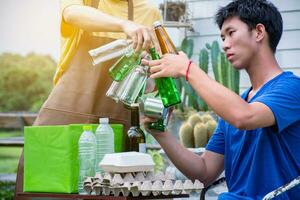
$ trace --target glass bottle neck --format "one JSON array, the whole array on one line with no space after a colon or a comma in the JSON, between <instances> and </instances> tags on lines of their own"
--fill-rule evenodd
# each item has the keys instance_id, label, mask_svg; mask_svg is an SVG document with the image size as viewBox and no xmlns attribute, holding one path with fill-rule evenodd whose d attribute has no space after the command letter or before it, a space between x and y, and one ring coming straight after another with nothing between
<instances>
[{"instance_id":1,"label":"glass bottle neck","mask_svg":"<svg viewBox=\"0 0 300 200\"><path fill-rule=\"evenodd\" d=\"M138 107L133 107L131 110L131 126L139 127L140 126L139 115L139 111Z\"/></svg>"},{"instance_id":2,"label":"glass bottle neck","mask_svg":"<svg viewBox=\"0 0 300 200\"><path fill-rule=\"evenodd\" d=\"M149 51L153 60L159 60L160 58L159 54L156 52L155 48L151 48Z\"/></svg>"}]
</instances>

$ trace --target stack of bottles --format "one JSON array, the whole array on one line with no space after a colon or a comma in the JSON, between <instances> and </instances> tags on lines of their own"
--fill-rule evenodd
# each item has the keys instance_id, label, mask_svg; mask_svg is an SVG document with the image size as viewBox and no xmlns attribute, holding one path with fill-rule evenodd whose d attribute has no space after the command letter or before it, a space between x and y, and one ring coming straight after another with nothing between
<instances>
[{"instance_id":1,"label":"stack of bottles","mask_svg":"<svg viewBox=\"0 0 300 200\"><path fill-rule=\"evenodd\" d=\"M105 95L113 99L117 102L121 101L122 103L131 108L136 102L139 96L143 95L146 83L148 67L140 65L141 57L141 52L134 52L132 46L128 40L120 39L93 50L89 51L89 52L93 59L93 63L96 64L103 62L109 59L120 57L109 69L109 74L113 81L113 82ZM164 107L168 108L177 104L181 103L180 94L176 87L175 81L169 77L164 77L155 79L156 86ZM162 54L170 53L177 54L177 51L174 45L162 24L158 21L153 24L155 33L159 42ZM149 127L150 128L160 130L164 130L166 125L164 122L166 120L161 118L158 121L157 125ZM149 49L152 60L157 60L161 58L154 48Z\"/></svg>"}]
</instances>

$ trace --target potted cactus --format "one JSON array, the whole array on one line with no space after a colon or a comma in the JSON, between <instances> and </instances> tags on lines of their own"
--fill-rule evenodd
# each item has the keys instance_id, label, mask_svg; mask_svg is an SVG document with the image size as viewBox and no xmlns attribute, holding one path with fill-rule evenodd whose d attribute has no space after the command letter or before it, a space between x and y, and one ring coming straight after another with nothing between
<instances>
[{"instance_id":1,"label":"potted cactus","mask_svg":"<svg viewBox=\"0 0 300 200\"><path fill-rule=\"evenodd\" d=\"M185 15L186 9L186 4L182 1L178 1L179 0L175 1L167 1L164 3L160 4L160 6L159 7L162 13L162 16L165 16L164 20L169 21L180 21L183 16Z\"/></svg>"}]
</instances>

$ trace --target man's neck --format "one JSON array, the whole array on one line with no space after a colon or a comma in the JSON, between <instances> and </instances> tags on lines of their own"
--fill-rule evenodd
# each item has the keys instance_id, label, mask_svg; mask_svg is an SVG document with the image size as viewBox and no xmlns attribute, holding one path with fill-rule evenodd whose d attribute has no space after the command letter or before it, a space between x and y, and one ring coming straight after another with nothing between
<instances>
[{"instance_id":1,"label":"man's neck","mask_svg":"<svg viewBox=\"0 0 300 200\"><path fill-rule=\"evenodd\" d=\"M274 55L271 51L267 50L262 50L261 52L257 53L255 57L254 57L249 65L246 70L250 78L250 79L252 86L252 90L256 92L258 90L267 82L281 73L282 73L282 71L279 66L276 60Z\"/></svg>"}]
</instances>

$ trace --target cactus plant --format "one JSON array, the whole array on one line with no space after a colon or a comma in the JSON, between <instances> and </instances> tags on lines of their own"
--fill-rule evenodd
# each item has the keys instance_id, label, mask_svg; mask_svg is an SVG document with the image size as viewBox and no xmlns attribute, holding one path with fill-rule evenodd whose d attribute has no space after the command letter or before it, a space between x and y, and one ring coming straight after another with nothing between
<instances>
[{"instance_id":1,"label":"cactus plant","mask_svg":"<svg viewBox=\"0 0 300 200\"><path fill-rule=\"evenodd\" d=\"M185 78L180 78L177 80L177 84L181 89L181 91L184 91L183 99L182 102L187 102L184 100L188 98L187 105L188 106L192 107L198 111L207 111L208 107L204 101L199 97L195 91L184 79ZM207 73L208 71L209 54L207 50L203 48L200 52L199 55L199 63L201 63L200 68ZM193 40L185 38L182 43L181 46L181 50L185 52L189 58L191 58L193 50Z\"/></svg>"},{"instance_id":2,"label":"cactus plant","mask_svg":"<svg viewBox=\"0 0 300 200\"><path fill-rule=\"evenodd\" d=\"M181 144L186 147L204 147L213 133L215 129L217 124L215 119L210 112L202 113L196 113L190 112L190 114L186 121L181 125L179 132L179 136Z\"/></svg>"},{"instance_id":3,"label":"cactus plant","mask_svg":"<svg viewBox=\"0 0 300 200\"><path fill-rule=\"evenodd\" d=\"M206 123L207 122L214 119L212 117L210 114L206 113L202 115L201 118L202 122Z\"/></svg>"},{"instance_id":4,"label":"cactus plant","mask_svg":"<svg viewBox=\"0 0 300 200\"><path fill-rule=\"evenodd\" d=\"M194 43L192 39L187 39L189 38L185 37L182 42L181 45L180 50L186 53L189 58L191 58L193 54Z\"/></svg>"},{"instance_id":5,"label":"cactus plant","mask_svg":"<svg viewBox=\"0 0 300 200\"><path fill-rule=\"evenodd\" d=\"M239 71L233 68L231 64L226 58L225 53L220 51L220 49L219 45L217 41L213 41L212 45L206 44L206 48L210 49L211 62L215 79L218 82L233 91L238 94L239 92L239 80L240 78Z\"/></svg>"},{"instance_id":6,"label":"cactus plant","mask_svg":"<svg viewBox=\"0 0 300 200\"><path fill-rule=\"evenodd\" d=\"M204 123L200 122L196 124L194 128L194 142L195 148L201 147L205 147L206 143L207 145L208 136L207 129L207 125Z\"/></svg>"},{"instance_id":7,"label":"cactus plant","mask_svg":"<svg viewBox=\"0 0 300 200\"><path fill-rule=\"evenodd\" d=\"M187 148L193 148L194 144L193 128L192 127L189 122L188 124L187 122L183 124L182 125L180 128L179 133L180 141L183 146Z\"/></svg>"},{"instance_id":8,"label":"cactus plant","mask_svg":"<svg viewBox=\"0 0 300 200\"><path fill-rule=\"evenodd\" d=\"M215 129L217 124L215 120L210 120L206 122L207 127L208 139L211 137Z\"/></svg>"},{"instance_id":9,"label":"cactus plant","mask_svg":"<svg viewBox=\"0 0 300 200\"><path fill-rule=\"evenodd\" d=\"M190 123L193 128L194 128L194 127L198 122L202 122L200 115L197 113L196 113L192 115L188 118L188 123Z\"/></svg>"},{"instance_id":10,"label":"cactus plant","mask_svg":"<svg viewBox=\"0 0 300 200\"><path fill-rule=\"evenodd\" d=\"M199 65L202 70L206 73L208 73L208 68L209 58L209 54L207 50L203 48L203 49L200 50L199 57Z\"/></svg>"}]
</instances>

